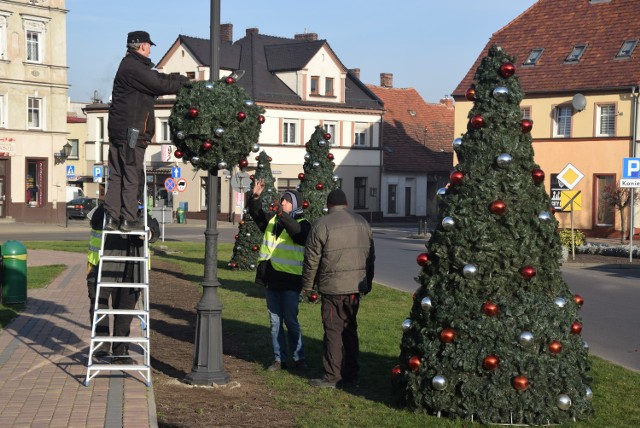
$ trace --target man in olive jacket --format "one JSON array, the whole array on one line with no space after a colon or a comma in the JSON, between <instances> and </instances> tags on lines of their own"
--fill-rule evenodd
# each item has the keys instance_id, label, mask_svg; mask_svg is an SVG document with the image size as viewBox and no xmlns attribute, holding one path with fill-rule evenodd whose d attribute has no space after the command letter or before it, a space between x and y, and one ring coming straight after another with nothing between
<instances>
[{"instance_id":1,"label":"man in olive jacket","mask_svg":"<svg viewBox=\"0 0 640 428\"><path fill-rule=\"evenodd\" d=\"M359 353L359 344L356 319L361 295L370 292L374 273L375 252L371 228L364 218L348 209L346 195L340 188L329 193L327 200L329 213L314 222L306 242L303 269L303 291L308 292L316 286L322 297L321 315L324 329L323 354L324 377L310 380L311 385L321 387L330 387L356 385L359 371L358 357Z\"/></svg>"},{"instance_id":2,"label":"man in olive jacket","mask_svg":"<svg viewBox=\"0 0 640 428\"><path fill-rule=\"evenodd\" d=\"M108 131L110 143L109 154L109 175L107 192L105 196L106 223L105 227L109 230L121 230L125 232L142 229L142 223L137 221L138 202L137 193L141 170L144 166L145 150L155 132L154 106L156 97L161 95L176 94L189 80L186 76L163 74L153 69L154 65L149 58L153 44L148 33L144 31L129 32L127 39L127 52L121 63L114 79L111 105L109 111Z\"/></svg>"}]
</instances>

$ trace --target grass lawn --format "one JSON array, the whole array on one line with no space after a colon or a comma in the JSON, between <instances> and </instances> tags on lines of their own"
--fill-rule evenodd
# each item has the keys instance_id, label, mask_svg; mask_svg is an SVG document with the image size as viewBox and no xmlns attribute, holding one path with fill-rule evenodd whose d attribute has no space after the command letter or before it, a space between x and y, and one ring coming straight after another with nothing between
<instances>
[{"instance_id":1,"label":"grass lawn","mask_svg":"<svg viewBox=\"0 0 640 428\"><path fill-rule=\"evenodd\" d=\"M303 427L328 426L341 427L414 427L469 427L470 421L454 421L410 412L392 407L391 398L390 370L397 362L401 332L401 324L408 314L412 303L410 294L374 284L373 291L363 299L358 317L361 351L360 388L348 391L315 389L307 384L307 379L288 372L260 372L277 393L274 400L297 415L297 424ZM217 276L221 284L218 294L224 306L222 314L224 332L232 332L236 341L243 344L247 353L257 362L264 364L270 362L271 356L270 336L263 289L253 284L254 272L228 271L226 265L231 256L232 244L219 244ZM587 421L568 425L574 427L640 427L640 374L592 356L595 417ZM161 245L168 251L151 258L159 257L176 265L197 287L202 280L204 243L165 242ZM313 369L321 369L322 329L319 304L302 303L300 307L300 317L308 361ZM26 243L28 248L40 248L55 249L55 243L33 243ZM162 246L155 244L156 250Z\"/></svg>"}]
</instances>

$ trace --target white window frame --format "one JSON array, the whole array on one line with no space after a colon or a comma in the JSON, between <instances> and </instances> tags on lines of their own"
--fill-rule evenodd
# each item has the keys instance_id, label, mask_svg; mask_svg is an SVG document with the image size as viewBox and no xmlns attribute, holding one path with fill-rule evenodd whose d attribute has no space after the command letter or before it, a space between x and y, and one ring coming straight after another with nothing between
<instances>
[{"instance_id":1,"label":"white window frame","mask_svg":"<svg viewBox=\"0 0 640 428\"><path fill-rule=\"evenodd\" d=\"M44 99L40 97L34 96L28 96L27 99L27 129L42 130L44 129L45 116L44 105ZM37 112L38 124L32 124L32 112ZM37 102L37 106L32 106L31 103L32 101Z\"/></svg>"},{"instance_id":2,"label":"white window frame","mask_svg":"<svg viewBox=\"0 0 640 428\"><path fill-rule=\"evenodd\" d=\"M531 107L529 106L521 106L520 108L522 119L531 119Z\"/></svg>"},{"instance_id":3,"label":"white window frame","mask_svg":"<svg viewBox=\"0 0 640 428\"><path fill-rule=\"evenodd\" d=\"M615 136L616 124L616 108L615 104L601 104L597 106L596 131L596 136L601 136L608 137Z\"/></svg>"},{"instance_id":4,"label":"white window frame","mask_svg":"<svg viewBox=\"0 0 640 428\"><path fill-rule=\"evenodd\" d=\"M328 141L331 146L335 145L337 140L337 136L336 131L338 127L336 122L324 122L323 127L325 131L325 133L329 133L331 136L330 140Z\"/></svg>"},{"instance_id":5,"label":"white window frame","mask_svg":"<svg viewBox=\"0 0 640 428\"><path fill-rule=\"evenodd\" d=\"M619 50L616 56L616 58L630 58L638 43L638 40L632 39L634 40L625 40Z\"/></svg>"},{"instance_id":6,"label":"white window frame","mask_svg":"<svg viewBox=\"0 0 640 428\"><path fill-rule=\"evenodd\" d=\"M67 142L72 146L68 159L72 159L76 160L79 159L79 140L77 139L68 139Z\"/></svg>"},{"instance_id":7,"label":"white window frame","mask_svg":"<svg viewBox=\"0 0 640 428\"><path fill-rule=\"evenodd\" d=\"M353 145L356 147L369 147L369 133L370 123L356 123L354 129L354 138Z\"/></svg>"},{"instance_id":8,"label":"white window frame","mask_svg":"<svg viewBox=\"0 0 640 428\"><path fill-rule=\"evenodd\" d=\"M8 18L10 15L10 13L0 11L0 60L8 60L7 45L7 36Z\"/></svg>"},{"instance_id":9,"label":"white window frame","mask_svg":"<svg viewBox=\"0 0 640 428\"><path fill-rule=\"evenodd\" d=\"M282 127L282 144L297 144L298 139L297 136L299 127L297 120L288 119L284 119Z\"/></svg>"},{"instance_id":10,"label":"white window frame","mask_svg":"<svg viewBox=\"0 0 640 428\"><path fill-rule=\"evenodd\" d=\"M8 122L7 124L8 116L6 108L6 98L4 94L0 94L0 128L8 128Z\"/></svg>"},{"instance_id":11,"label":"white window frame","mask_svg":"<svg viewBox=\"0 0 640 428\"><path fill-rule=\"evenodd\" d=\"M45 53L46 39L45 41L46 27L49 19L40 17L23 15L23 22L25 42L25 61L33 63L45 63ZM30 47L29 33L36 36L35 49L36 58L30 58L29 53L33 51Z\"/></svg>"},{"instance_id":12,"label":"white window frame","mask_svg":"<svg viewBox=\"0 0 640 428\"><path fill-rule=\"evenodd\" d=\"M568 138L571 136L572 120L572 106L561 105L554 108L554 138ZM569 129L562 129L567 128Z\"/></svg>"},{"instance_id":13,"label":"white window frame","mask_svg":"<svg viewBox=\"0 0 640 428\"><path fill-rule=\"evenodd\" d=\"M158 128L159 130L159 138L158 142L170 142L171 140L171 135L170 130L169 123L167 118L160 118L159 120L158 118L159 124Z\"/></svg>"}]
</instances>

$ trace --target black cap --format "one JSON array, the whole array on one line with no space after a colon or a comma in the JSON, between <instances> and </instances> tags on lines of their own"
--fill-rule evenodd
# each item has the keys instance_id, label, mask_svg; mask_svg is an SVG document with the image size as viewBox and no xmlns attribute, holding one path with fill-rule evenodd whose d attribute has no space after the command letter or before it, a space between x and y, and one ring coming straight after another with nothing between
<instances>
[{"instance_id":1,"label":"black cap","mask_svg":"<svg viewBox=\"0 0 640 428\"><path fill-rule=\"evenodd\" d=\"M127 44L132 43L148 43L155 46L155 43L152 42L150 38L149 33L145 31L135 31L128 33L127 40Z\"/></svg>"},{"instance_id":2,"label":"black cap","mask_svg":"<svg viewBox=\"0 0 640 428\"><path fill-rule=\"evenodd\" d=\"M327 198L327 206L349 205L347 203L347 199L345 194L342 190L338 188L330 192Z\"/></svg>"}]
</instances>

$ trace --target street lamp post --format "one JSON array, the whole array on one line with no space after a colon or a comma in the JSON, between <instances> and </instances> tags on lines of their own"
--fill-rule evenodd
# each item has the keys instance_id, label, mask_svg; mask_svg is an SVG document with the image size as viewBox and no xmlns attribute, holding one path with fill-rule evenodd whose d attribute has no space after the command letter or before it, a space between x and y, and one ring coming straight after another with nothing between
<instances>
[{"instance_id":1,"label":"street lamp post","mask_svg":"<svg viewBox=\"0 0 640 428\"><path fill-rule=\"evenodd\" d=\"M224 371L223 364L221 315L223 306L217 295L217 289L220 285L217 276L217 247L218 235L217 226L218 168L213 168L208 171L207 184L207 224L205 233L204 278L202 283L203 293L200 301L196 307L197 313L194 360L192 371L185 378L186 383L199 385L212 384L227 384L230 376ZM210 82L217 80L220 67L219 53L220 13L220 0L211 0L211 53Z\"/></svg>"}]
</instances>

